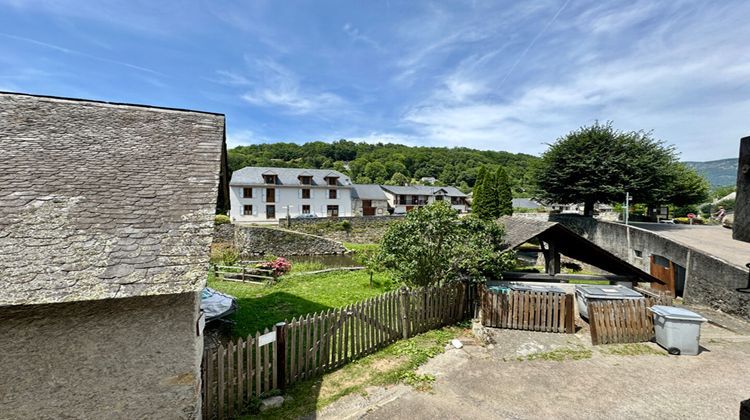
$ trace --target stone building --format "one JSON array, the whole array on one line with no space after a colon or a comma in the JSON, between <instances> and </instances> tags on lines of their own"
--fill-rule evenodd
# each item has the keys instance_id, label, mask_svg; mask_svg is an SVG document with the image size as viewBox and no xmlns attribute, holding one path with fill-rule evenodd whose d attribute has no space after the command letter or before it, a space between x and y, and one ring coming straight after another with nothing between
<instances>
[{"instance_id":1,"label":"stone building","mask_svg":"<svg viewBox=\"0 0 750 420\"><path fill-rule=\"evenodd\" d=\"M221 207L228 196L227 185L224 116L220 114L17 94L0 93L0 372L0 418L195 418L200 416L200 364L202 352L200 291L204 286L217 199Z\"/></svg>"},{"instance_id":2,"label":"stone building","mask_svg":"<svg viewBox=\"0 0 750 420\"><path fill-rule=\"evenodd\" d=\"M352 187L352 203L353 215L358 216L388 216L388 200L383 190L379 185L373 184L354 184Z\"/></svg>"}]
</instances>

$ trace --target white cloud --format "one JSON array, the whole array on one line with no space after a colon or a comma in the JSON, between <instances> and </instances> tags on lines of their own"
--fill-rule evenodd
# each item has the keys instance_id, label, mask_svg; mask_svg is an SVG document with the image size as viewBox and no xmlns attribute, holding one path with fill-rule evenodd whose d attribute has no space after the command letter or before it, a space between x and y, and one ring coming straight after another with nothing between
<instances>
[{"instance_id":1,"label":"white cloud","mask_svg":"<svg viewBox=\"0 0 750 420\"><path fill-rule=\"evenodd\" d=\"M353 41L363 43L377 50L382 51L383 49L378 42L367 36L361 33L361 30L349 23L345 23L342 29Z\"/></svg>"},{"instance_id":2,"label":"white cloud","mask_svg":"<svg viewBox=\"0 0 750 420\"><path fill-rule=\"evenodd\" d=\"M729 9L715 8L708 11L696 11L665 19L650 28L639 28L637 41L624 47L619 45L616 56L605 49L612 44L589 34L584 40L586 53L578 55L574 47L569 56L552 51L540 40L539 50L529 55L530 65L520 65L516 70L517 79L523 82L498 91L502 81L496 70L498 63L490 59L474 67L460 66L453 72L439 78L432 90L403 113L401 121L417 133L413 136L426 144L456 145L534 153L542 152L550 142L571 130L595 120L614 120L616 126L625 130L653 129L656 137L677 145L688 159L718 158L736 155L736 141L743 133L743 122L750 113L750 68L745 40L750 38L750 31L743 29L736 33L716 31L716 22L723 21L723 26L741 28L741 21ZM617 31L646 19L654 10L645 6L623 10L606 10L604 16L622 23ZM552 40L563 35L552 26L548 35ZM534 66L541 62L551 66L545 71Z\"/></svg>"},{"instance_id":3,"label":"white cloud","mask_svg":"<svg viewBox=\"0 0 750 420\"><path fill-rule=\"evenodd\" d=\"M261 60L251 60L252 66L258 73L258 77L250 79L235 75L232 80L245 84L252 85L251 89L246 92L241 96L243 100L254 105L266 107L275 107L292 114L304 114L315 113L322 114L345 107L346 101L335 93L317 90L305 87L297 76L292 71L275 61L268 59Z\"/></svg>"},{"instance_id":4,"label":"white cloud","mask_svg":"<svg viewBox=\"0 0 750 420\"><path fill-rule=\"evenodd\" d=\"M263 143L267 141L259 137L254 131L245 129L238 130L228 129L227 134L227 147L230 148L243 145Z\"/></svg>"}]
</instances>

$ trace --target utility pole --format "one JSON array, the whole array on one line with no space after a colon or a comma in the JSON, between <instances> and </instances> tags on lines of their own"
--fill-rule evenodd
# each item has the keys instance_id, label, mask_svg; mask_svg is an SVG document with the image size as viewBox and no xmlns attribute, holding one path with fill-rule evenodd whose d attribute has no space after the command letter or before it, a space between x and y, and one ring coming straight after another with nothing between
<instances>
[{"instance_id":1,"label":"utility pole","mask_svg":"<svg viewBox=\"0 0 750 420\"><path fill-rule=\"evenodd\" d=\"M628 225L629 219L629 209L630 197L629 192L626 192L626 196L624 212L624 220L626 225Z\"/></svg>"}]
</instances>

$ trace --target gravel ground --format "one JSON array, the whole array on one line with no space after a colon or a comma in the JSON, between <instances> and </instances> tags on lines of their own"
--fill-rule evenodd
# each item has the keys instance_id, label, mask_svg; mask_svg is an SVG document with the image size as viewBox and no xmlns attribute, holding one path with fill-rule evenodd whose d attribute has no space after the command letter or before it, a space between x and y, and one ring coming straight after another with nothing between
<instances>
[{"instance_id":1,"label":"gravel ground","mask_svg":"<svg viewBox=\"0 0 750 420\"><path fill-rule=\"evenodd\" d=\"M571 335L490 329L496 344L484 346L470 337L464 337L463 349L451 349L434 358L420 369L419 373L434 375L436 379L431 392L419 392L402 385L385 388L371 388L366 395L350 395L317 413L317 418L330 419L362 418L373 419L483 418L532 419L543 418L572 419L630 418L639 419L725 419L738 417L740 401L750 397L750 329L745 325L730 329L707 323L703 327L701 341L704 350L697 356L670 356L653 342L639 345L635 354L622 356L609 353L619 347L605 346L591 346L587 328ZM585 355L581 360L552 361L544 356L534 360L525 360L530 356L549 353L551 351Z\"/></svg>"}]
</instances>

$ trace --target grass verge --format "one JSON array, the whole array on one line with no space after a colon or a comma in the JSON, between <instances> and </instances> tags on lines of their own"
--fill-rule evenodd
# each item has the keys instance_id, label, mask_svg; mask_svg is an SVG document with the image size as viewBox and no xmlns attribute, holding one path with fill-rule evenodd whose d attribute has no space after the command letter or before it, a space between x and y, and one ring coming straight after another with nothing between
<instances>
[{"instance_id":1,"label":"grass verge","mask_svg":"<svg viewBox=\"0 0 750 420\"><path fill-rule=\"evenodd\" d=\"M286 392L286 400L282 406L248 418L285 419L296 418L310 414L347 395L355 393L365 393L368 386L386 386L398 383L405 383L419 390L429 390L435 378L430 375L418 375L416 369L433 357L443 352L446 344L453 338L466 333L466 329L456 326L449 326L397 342L373 354L353 362L337 370L318 377L295 384Z\"/></svg>"},{"instance_id":2,"label":"grass verge","mask_svg":"<svg viewBox=\"0 0 750 420\"><path fill-rule=\"evenodd\" d=\"M554 361L561 362L569 360L579 360L591 358L593 353L591 349L580 347L571 348L569 347L564 347L545 352L534 353L524 357L519 357L518 360L525 360L530 361L537 360Z\"/></svg>"},{"instance_id":3,"label":"grass verge","mask_svg":"<svg viewBox=\"0 0 750 420\"><path fill-rule=\"evenodd\" d=\"M665 352L642 343L628 343L630 344L608 345L600 347L600 351L604 354L624 356L653 355L667 355L667 353Z\"/></svg>"}]
</instances>

